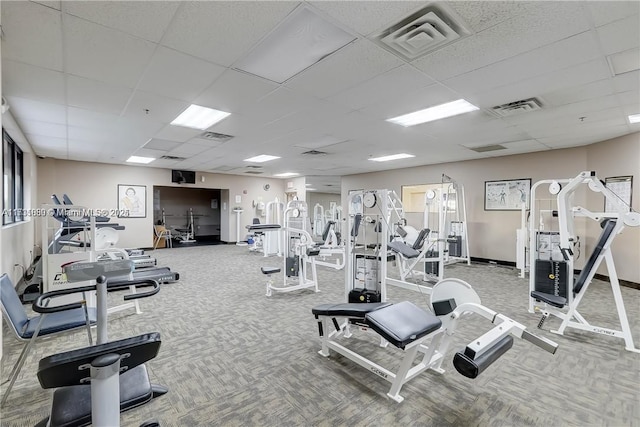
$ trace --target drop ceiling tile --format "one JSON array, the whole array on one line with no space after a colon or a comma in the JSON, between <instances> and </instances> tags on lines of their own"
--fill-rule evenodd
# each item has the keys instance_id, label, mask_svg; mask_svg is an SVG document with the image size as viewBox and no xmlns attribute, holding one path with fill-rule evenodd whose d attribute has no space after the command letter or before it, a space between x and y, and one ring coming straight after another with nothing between
<instances>
[{"instance_id":1,"label":"drop ceiling tile","mask_svg":"<svg viewBox=\"0 0 640 427\"><path fill-rule=\"evenodd\" d=\"M226 70L215 82L195 99L194 103L234 113L253 103L279 87L276 83L248 74L231 70Z\"/></svg>"},{"instance_id":2,"label":"drop ceiling tile","mask_svg":"<svg viewBox=\"0 0 640 427\"><path fill-rule=\"evenodd\" d=\"M61 138L67 138L67 127L62 124L42 122L38 121L30 120L20 120L20 126L21 130L26 134L35 135L46 137Z\"/></svg>"},{"instance_id":3,"label":"drop ceiling tile","mask_svg":"<svg viewBox=\"0 0 640 427\"><path fill-rule=\"evenodd\" d=\"M153 138L146 142L143 148L150 149L154 149L163 150L167 151L175 148L181 145L179 142L165 140L161 139Z\"/></svg>"},{"instance_id":4,"label":"drop ceiling tile","mask_svg":"<svg viewBox=\"0 0 640 427\"><path fill-rule=\"evenodd\" d=\"M145 148L141 148L137 150L136 150L134 155L144 157L148 157L156 159L160 159L160 157L167 154L167 150L160 150Z\"/></svg>"},{"instance_id":5,"label":"drop ceiling tile","mask_svg":"<svg viewBox=\"0 0 640 427\"><path fill-rule=\"evenodd\" d=\"M178 162L174 160L162 159L156 159L147 166L158 168L165 168L169 169L176 165Z\"/></svg>"},{"instance_id":6,"label":"drop ceiling tile","mask_svg":"<svg viewBox=\"0 0 640 427\"><path fill-rule=\"evenodd\" d=\"M160 46L154 54L148 68L139 84L138 89L191 103L199 95L223 72L225 68L168 48Z\"/></svg>"},{"instance_id":7,"label":"drop ceiling tile","mask_svg":"<svg viewBox=\"0 0 640 427\"><path fill-rule=\"evenodd\" d=\"M103 131L108 131L113 128L116 123L119 119L119 116L115 114L109 114L73 107L68 107L68 122L69 126L95 129Z\"/></svg>"},{"instance_id":8,"label":"drop ceiling tile","mask_svg":"<svg viewBox=\"0 0 640 427\"><path fill-rule=\"evenodd\" d=\"M171 141L184 142L198 135L203 132L201 130L188 128L180 126L167 125L153 135L154 138L163 139Z\"/></svg>"},{"instance_id":9,"label":"drop ceiling tile","mask_svg":"<svg viewBox=\"0 0 640 427\"><path fill-rule=\"evenodd\" d=\"M585 3L590 12L596 26L600 26L635 15L640 14L640 2L636 1L590 1Z\"/></svg>"},{"instance_id":10,"label":"drop ceiling tile","mask_svg":"<svg viewBox=\"0 0 640 427\"><path fill-rule=\"evenodd\" d=\"M474 36L465 38L412 62L418 68L437 80L444 80L555 42L559 41L576 34L589 30L590 26L580 3L576 2L536 2L536 7L529 13L509 19L478 33Z\"/></svg>"},{"instance_id":11,"label":"drop ceiling tile","mask_svg":"<svg viewBox=\"0 0 640 427\"><path fill-rule=\"evenodd\" d=\"M604 79L577 86L572 86L552 92L544 93L541 95L547 105L554 106L562 105L577 102L608 95L613 93L613 83L611 79Z\"/></svg>"},{"instance_id":12,"label":"drop ceiling tile","mask_svg":"<svg viewBox=\"0 0 640 427\"><path fill-rule=\"evenodd\" d=\"M124 1L115 2L111 1L67 1L65 5L65 12L92 22L136 36L154 42L159 42L180 4L178 1L156 1L152 2Z\"/></svg>"},{"instance_id":13,"label":"drop ceiling tile","mask_svg":"<svg viewBox=\"0 0 640 427\"><path fill-rule=\"evenodd\" d=\"M596 31L605 54L611 54L628 50L640 46L640 27L638 14L619 21L613 22L598 28Z\"/></svg>"},{"instance_id":14,"label":"drop ceiling tile","mask_svg":"<svg viewBox=\"0 0 640 427\"><path fill-rule=\"evenodd\" d=\"M21 120L32 120L50 123L55 123L66 124L66 110L63 105L40 102L18 97L7 96L8 103L18 122Z\"/></svg>"},{"instance_id":15,"label":"drop ceiling tile","mask_svg":"<svg viewBox=\"0 0 640 427\"><path fill-rule=\"evenodd\" d=\"M116 139L112 133L94 129L84 128L69 126L68 129L68 138L78 141L83 141L94 145L98 149L100 145L106 144L110 144Z\"/></svg>"},{"instance_id":16,"label":"drop ceiling tile","mask_svg":"<svg viewBox=\"0 0 640 427\"><path fill-rule=\"evenodd\" d=\"M65 38L66 71L71 74L130 88L135 87L139 80L152 55L156 45L148 41L77 18L69 15L65 20Z\"/></svg>"},{"instance_id":17,"label":"drop ceiling tile","mask_svg":"<svg viewBox=\"0 0 640 427\"><path fill-rule=\"evenodd\" d=\"M361 39L343 48L303 71L286 82L287 87L314 95L321 99L329 97L403 64L400 59L368 40Z\"/></svg>"},{"instance_id":18,"label":"drop ceiling tile","mask_svg":"<svg viewBox=\"0 0 640 427\"><path fill-rule=\"evenodd\" d=\"M440 84L437 83L420 89L408 91L396 94L360 110L364 114L384 120L423 109L461 98L455 92Z\"/></svg>"},{"instance_id":19,"label":"drop ceiling tile","mask_svg":"<svg viewBox=\"0 0 640 427\"><path fill-rule=\"evenodd\" d=\"M51 149L63 151L66 156L67 153L67 138L58 138L49 136L45 136L30 134L25 134L25 135L36 152L39 152L40 149Z\"/></svg>"},{"instance_id":20,"label":"drop ceiling tile","mask_svg":"<svg viewBox=\"0 0 640 427\"><path fill-rule=\"evenodd\" d=\"M224 66L230 66L250 49L257 42L270 31L292 11L299 4L295 2L262 2L258 1L230 2L184 2L178 10L162 41L163 45Z\"/></svg>"},{"instance_id":21,"label":"drop ceiling tile","mask_svg":"<svg viewBox=\"0 0 640 427\"><path fill-rule=\"evenodd\" d=\"M61 16L59 11L36 3L23 1L2 2L2 60L9 59L58 71L63 71Z\"/></svg>"},{"instance_id":22,"label":"drop ceiling tile","mask_svg":"<svg viewBox=\"0 0 640 427\"><path fill-rule=\"evenodd\" d=\"M570 67L601 58L597 44L591 32L584 32L553 44L545 46L469 72L444 81L447 86L463 94L488 91L493 88L503 86L520 81L529 79L555 71Z\"/></svg>"},{"instance_id":23,"label":"drop ceiling tile","mask_svg":"<svg viewBox=\"0 0 640 427\"><path fill-rule=\"evenodd\" d=\"M172 155L188 157L204 152L209 148L201 145L192 144L188 143L185 143L175 148L168 152L167 154Z\"/></svg>"},{"instance_id":24,"label":"drop ceiling tile","mask_svg":"<svg viewBox=\"0 0 640 427\"><path fill-rule=\"evenodd\" d=\"M61 10L61 1L57 1L53 0L52 1L42 0L30 0L36 3L57 10Z\"/></svg>"},{"instance_id":25,"label":"drop ceiling tile","mask_svg":"<svg viewBox=\"0 0 640 427\"><path fill-rule=\"evenodd\" d=\"M409 65L404 65L372 78L352 88L338 93L326 99L337 104L346 106L352 109L360 109L364 107L384 100L402 93L407 93L432 84L433 80L422 72Z\"/></svg>"},{"instance_id":26,"label":"drop ceiling tile","mask_svg":"<svg viewBox=\"0 0 640 427\"><path fill-rule=\"evenodd\" d=\"M110 114L118 115L122 112L133 91L131 89L71 75L67 75L67 102L69 106Z\"/></svg>"},{"instance_id":27,"label":"drop ceiling tile","mask_svg":"<svg viewBox=\"0 0 640 427\"><path fill-rule=\"evenodd\" d=\"M314 97L282 87L265 96L256 102L241 111L242 115L262 123L263 124L276 120L285 116L311 107L320 101Z\"/></svg>"},{"instance_id":28,"label":"drop ceiling tile","mask_svg":"<svg viewBox=\"0 0 640 427\"><path fill-rule=\"evenodd\" d=\"M148 119L164 123L170 123L190 105L185 102L168 98L158 95L140 90L136 90L133 95L123 114L125 117L139 119Z\"/></svg>"},{"instance_id":29,"label":"drop ceiling tile","mask_svg":"<svg viewBox=\"0 0 640 427\"><path fill-rule=\"evenodd\" d=\"M2 92L4 96L11 96L13 95L40 101L58 104L63 104L65 101L64 86L64 73L9 60L2 60Z\"/></svg>"},{"instance_id":30,"label":"drop ceiling tile","mask_svg":"<svg viewBox=\"0 0 640 427\"><path fill-rule=\"evenodd\" d=\"M524 1L455 1L448 4L474 32L480 32L517 16L531 13L537 5L537 2Z\"/></svg>"},{"instance_id":31,"label":"drop ceiling tile","mask_svg":"<svg viewBox=\"0 0 640 427\"><path fill-rule=\"evenodd\" d=\"M373 1L359 1L356 7L344 1L314 1L310 3L315 7L321 10L335 20L342 23L342 26L349 28L360 34L365 35L369 34L374 31L389 27L411 14L411 12L420 7L420 3L408 1L395 1L391 2Z\"/></svg>"}]
</instances>

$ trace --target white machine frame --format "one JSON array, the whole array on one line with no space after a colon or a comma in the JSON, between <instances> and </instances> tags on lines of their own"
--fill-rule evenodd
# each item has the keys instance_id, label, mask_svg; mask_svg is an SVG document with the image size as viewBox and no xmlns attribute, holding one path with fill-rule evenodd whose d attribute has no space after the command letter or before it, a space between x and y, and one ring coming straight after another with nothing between
<instances>
[{"instance_id":1,"label":"white machine frame","mask_svg":"<svg viewBox=\"0 0 640 427\"><path fill-rule=\"evenodd\" d=\"M554 342L527 332L525 326L504 315L498 313L482 305L479 297L468 283L458 279L446 279L434 285L430 305L438 301L454 300L456 306L454 310L439 317L442 323L440 328L423 337L413 341L405 347L403 358L397 371L393 372L337 342L338 337L351 338L351 323L347 319L339 325L334 317L318 315L318 320L322 322L322 331L320 356L329 357L331 349L391 383L391 387L387 396L399 403L405 400L400 394L402 386L423 372L430 369L441 374L445 372L441 366L445 356L450 347L460 319L475 313L487 319L496 326L466 346L473 350L477 356L489 350L503 338L509 335L526 340L554 354L558 346ZM363 331L370 331L366 324L362 325L355 323ZM413 364L421 352L423 358L417 364ZM333 332L328 333L332 326L336 328ZM386 347L386 343L383 339L381 347Z\"/></svg>"},{"instance_id":2,"label":"white machine frame","mask_svg":"<svg viewBox=\"0 0 640 427\"><path fill-rule=\"evenodd\" d=\"M566 184L557 195L559 229L560 235L560 246L568 265L569 272L574 272L574 258L572 247L576 237L574 225L574 217L578 216L585 217L598 221L610 218L617 220L616 225L590 270L582 287L577 294L573 295L573 283L567 288L567 298L565 309L559 309L543 302L538 302L531 296L535 283L534 274L530 274L530 285L529 308L530 312L542 311L543 317L541 324L548 315L556 316L563 321L557 330L550 331L562 336L567 328L571 328L624 339L626 350L640 353L634 344L611 249L611 244L617 235L622 232L625 226L640 226L640 214L634 212L620 200L618 196L603 184L592 171L584 171ZM603 260L605 262L620 324L620 330L592 325L579 313L577 309ZM615 208L615 212L592 212L583 207L573 205L573 196L577 189L583 185L587 186L590 190L602 194L611 205Z\"/></svg>"}]
</instances>

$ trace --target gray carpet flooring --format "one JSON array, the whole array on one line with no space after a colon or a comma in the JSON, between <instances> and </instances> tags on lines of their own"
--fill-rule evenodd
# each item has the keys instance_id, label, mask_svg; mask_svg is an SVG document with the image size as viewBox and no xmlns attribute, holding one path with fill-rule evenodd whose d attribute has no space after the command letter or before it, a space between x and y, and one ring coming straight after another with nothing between
<instances>
[{"instance_id":1,"label":"gray carpet flooring","mask_svg":"<svg viewBox=\"0 0 640 427\"><path fill-rule=\"evenodd\" d=\"M317 325L310 311L315 304L344 301L344 272L318 267L320 293L304 290L265 297L265 277L260 272L260 266L280 266L280 258L266 258L243 247L222 245L156 250L159 265L167 265L181 274L181 282L163 285L160 294L142 301L143 315L121 312L110 316L109 337L113 340L152 331L160 332L163 340L159 355L147 364L153 382L167 386L170 393L122 415L123 426L136 426L153 417L164 426L600 426L640 426L640 355L625 351L623 340L571 330L561 337L547 332L560 323L550 318L539 333L561 345L555 356L517 339L512 349L474 380L463 377L452 367L453 352L491 328L489 322L477 316L464 320L454 338L455 345L443 364L445 374L426 371L403 387L404 402L398 404L385 396L390 384L334 352L330 358L320 357ZM35 374L40 357L86 345L86 335L81 331L40 342L28 359L6 405L1 408L2 426L32 426L48 414L52 391L41 389ZM535 329L540 316L527 312L528 285L513 269L480 265L447 267L445 276L463 279L473 286L485 305ZM585 297L580 311L589 321L605 326L616 326L617 318L609 284L596 280ZM393 370L398 366L401 354L395 347L380 348L374 334L355 334L346 345ZM636 344L640 345L640 291L628 288L622 289ZM3 379L14 363L22 346L5 326L4 335ZM391 301L408 300L427 308L428 296L390 286L388 293ZM111 305L122 296L111 294Z\"/></svg>"}]
</instances>

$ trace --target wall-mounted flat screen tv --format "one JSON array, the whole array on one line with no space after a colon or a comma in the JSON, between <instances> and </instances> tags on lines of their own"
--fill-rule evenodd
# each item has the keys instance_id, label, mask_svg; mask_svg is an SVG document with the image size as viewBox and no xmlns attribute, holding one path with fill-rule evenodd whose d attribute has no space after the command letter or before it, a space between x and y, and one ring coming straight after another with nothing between
<instances>
[{"instance_id":1,"label":"wall-mounted flat screen tv","mask_svg":"<svg viewBox=\"0 0 640 427\"><path fill-rule=\"evenodd\" d=\"M171 182L176 183L183 184L195 184L196 180L196 175L194 171L176 170L172 170Z\"/></svg>"}]
</instances>

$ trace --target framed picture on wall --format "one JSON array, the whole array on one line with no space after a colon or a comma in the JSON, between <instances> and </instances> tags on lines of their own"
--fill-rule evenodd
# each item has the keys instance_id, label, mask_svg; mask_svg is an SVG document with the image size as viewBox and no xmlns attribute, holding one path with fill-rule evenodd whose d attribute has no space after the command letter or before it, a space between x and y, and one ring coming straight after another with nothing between
<instances>
[{"instance_id":1,"label":"framed picture on wall","mask_svg":"<svg viewBox=\"0 0 640 427\"><path fill-rule=\"evenodd\" d=\"M619 200L629 208L631 212L632 192L632 184L633 176L618 176L616 177L605 177L605 186L615 193ZM616 210L609 199L605 199L605 212L616 212Z\"/></svg>"},{"instance_id":2,"label":"framed picture on wall","mask_svg":"<svg viewBox=\"0 0 640 427\"><path fill-rule=\"evenodd\" d=\"M362 214L363 212L363 207L362 194L358 194L354 196L351 196L355 193L360 193L364 190L349 190L348 195L349 193L349 198L350 202L349 207L349 213L354 215L359 213Z\"/></svg>"},{"instance_id":3,"label":"framed picture on wall","mask_svg":"<svg viewBox=\"0 0 640 427\"><path fill-rule=\"evenodd\" d=\"M118 218L146 218L146 186L132 185L118 184Z\"/></svg>"},{"instance_id":4,"label":"framed picture on wall","mask_svg":"<svg viewBox=\"0 0 640 427\"><path fill-rule=\"evenodd\" d=\"M484 209L488 211L493 210L521 210L523 206L529 210L529 203L531 183L531 179L515 179L513 180L491 181L485 181L485 188Z\"/></svg>"}]
</instances>

